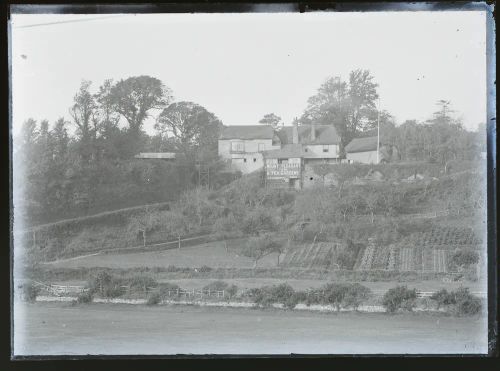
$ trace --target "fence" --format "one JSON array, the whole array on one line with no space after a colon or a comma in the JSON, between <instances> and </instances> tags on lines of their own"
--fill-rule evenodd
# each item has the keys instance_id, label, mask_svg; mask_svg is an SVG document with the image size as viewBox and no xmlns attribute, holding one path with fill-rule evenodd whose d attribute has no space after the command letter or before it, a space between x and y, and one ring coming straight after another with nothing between
<instances>
[{"instance_id":1,"label":"fence","mask_svg":"<svg viewBox=\"0 0 500 371\"><path fill-rule=\"evenodd\" d=\"M34 284L42 289L48 293L52 294L56 296L61 296L67 294L78 294L89 290L83 286L58 285L56 284L46 284L39 282L35 281Z\"/></svg>"}]
</instances>

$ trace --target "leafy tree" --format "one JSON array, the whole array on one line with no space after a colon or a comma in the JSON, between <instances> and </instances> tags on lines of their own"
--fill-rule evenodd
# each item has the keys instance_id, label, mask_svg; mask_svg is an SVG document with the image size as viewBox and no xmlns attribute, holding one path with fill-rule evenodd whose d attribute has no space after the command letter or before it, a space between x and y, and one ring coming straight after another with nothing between
<instances>
[{"instance_id":1,"label":"leafy tree","mask_svg":"<svg viewBox=\"0 0 500 371\"><path fill-rule=\"evenodd\" d=\"M96 111L96 103L94 97L90 91L91 81L83 80L77 93L74 97L74 102L69 111L74 123L77 127L77 135L79 139L78 144L78 152L83 163L88 164L94 155L94 148L97 131L98 122L95 117Z\"/></svg>"},{"instance_id":2,"label":"leafy tree","mask_svg":"<svg viewBox=\"0 0 500 371\"><path fill-rule=\"evenodd\" d=\"M254 260L254 264L253 268L255 269L259 261L264 257L273 253L277 252L283 242L275 237L270 233L266 233L259 236L249 238L246 245L242 251L242 254L253 259Z\"/></svg>"},{"instance_id":3,"label":"leafy tree","mask_svg":"<svg viewBox=\"0 0 500 371\"><path fill-rule=\"evenodd\" d=\"M281 117L278 116L273 113L269 113L269 114L264 115L262 119L258 122L266 125L270 125L275 129L276 129L284 124Z\"/></svg>"},{"instance_id":4,"label":"leafy tree","mask_svg":"<svg viewBox=\"0 0 500 371\"><path fill-rule=\"evenodd\" d=\"M157 109L161 109L171 101L171 92L169 88L165 87L160 80L150 76L142 75L120 80L111 87L109 91L109 102L114 108L114 110L124 117L128 124L128 133L130 137L129 145L131 146L130 150L130 154L136 153L140 144L141 130L144 122L150 115L151 110Z\"/></svg>"},{"instance_id":5,"label":"leafy tree","mask_svg":"<svg viewBox=\"0 0 500 371\"><path fill-rule=\"evenodd\" d=\"M301 119L303 123L314 122L335 126L341 139L341 152L350 141L355 137L357 133L368 125L368 119L372 112L376 109L375 102L378 97L376 89L378 85L372 81L373 77L368 70L363 70L357 69L350 73L348 82L344 82L338 77L330 77L319 88L317 94L309 98L307 107Z\"/></svg>"},{"instance_id":6,"label":"leafy tree","mask_svg":"<svg viewBox=\"0 0 500 371\"><path fill-rule=\"evenodd\" d=\"M212 157L216 156L219 133L222 127L221 121L212 113L208 111L203 107L192 102L179 102L171 104L161 112L155 125L156 130L165 135L171 135L175 140L175 144L179 151L183 152L188 158L192 158L198 152L202 151L205 156L211 151Z\"/></svg>"}]
</instances>

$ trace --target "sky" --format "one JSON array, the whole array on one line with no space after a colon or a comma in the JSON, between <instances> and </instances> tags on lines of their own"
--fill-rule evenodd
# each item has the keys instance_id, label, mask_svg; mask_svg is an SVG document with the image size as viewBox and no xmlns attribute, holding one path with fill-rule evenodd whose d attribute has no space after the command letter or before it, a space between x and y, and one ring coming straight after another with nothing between
<instances>
[{"instance_id":1,"label":"sky","mask_svg":"<svg viewBox=\"0 0 500 371\"><path fill-rule=\"evenodd\" d=\"M222 14L165 14L61 15L53 14L31 15L13 14L11 25L11 47L13 128L14 136L26 118L47 119L52 123L62 116L69 120L69 108L82 80L91 80L94 92L108 77L117 80L139 75L148 75L158 78L172 90L176 101L193 101L203 106L220 118L225 125L256 124L266 114L272 112L282 117L287 125L307 107L307 100L330 75L347 79L350 71L360 68L369 70L379 85L380 107L393 115L399 124L408 119L426 120L437 110L436 101L443 99L451 101L452 107L468 129L475 130L478 124L486 121L486 12L441 12L268 13ZM144 127L151 133L154 122L151 118Z\"/></svg>"}]
</instances>

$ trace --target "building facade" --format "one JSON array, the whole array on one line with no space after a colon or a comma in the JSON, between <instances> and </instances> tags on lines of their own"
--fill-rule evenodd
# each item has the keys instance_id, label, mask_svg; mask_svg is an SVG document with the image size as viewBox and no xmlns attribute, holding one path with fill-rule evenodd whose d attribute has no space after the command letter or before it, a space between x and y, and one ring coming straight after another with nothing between
<instances>
[{"instance_id":1,"label":"building facade","mask_svg":"<svg viewBox=\"0 0 500 371\"><path fill-rule=\"evenodd\" d=\"M381 141L378 146L378 157L377 154L377 136L370 136L372 137L355 138L345 147L346 158L349 163L376 164L391 161L391 157L397 157L397 153L396 149L388 144L386 144Z\"/></svg>"},{"instance_id":2,"label":"building facade","mask_svg":"<svg viewBox=\"0 0 500 371\"><path fill-rule=\"evenodd\" d=\"M316 174L314 169L316 165L340 163L339 152L340 139L338 136L334 127L329 125L316 125L315 124L298 126L286 127L278 132L282 145L280 149L263 152L264 158L265 178L266 186L301 189L316 184Z\"/></svg>"},{"instance_id":3,"label":"building facade","mask_svg":"<svg viewBox=\"0 0 500 371\"><path fill-rule=\"evenodd\" d=\"M281 142L271 125L235 125L224 127L218 142L218 153L221 158L227 161L233 171L240 171L245 174L261 169L264 165L262 152L281 148Z\"/></svg>"}]
</instances>

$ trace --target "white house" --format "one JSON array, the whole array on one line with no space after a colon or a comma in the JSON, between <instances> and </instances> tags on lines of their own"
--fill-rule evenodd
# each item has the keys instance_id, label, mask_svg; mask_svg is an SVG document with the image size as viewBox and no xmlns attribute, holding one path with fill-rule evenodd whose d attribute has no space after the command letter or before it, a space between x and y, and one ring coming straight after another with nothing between
<instances>
[{"instance_id":1,"label":"white house","mask_svg":"<svg viewBox=\"0 0 500 371\"><path fill-rule=\"evenodd\" d=\"M314 185L316 181L315 165L340 163L339 152L340 139L334 127L330 125L306 125L287 127L282 128L278 133L281 139L282 147L278 149L264 152L266 184L268 186L286 187L298 189Z\"/></svg>"},{"instance_id":2,"label":"white house","mask_svg":"<svg viewBox=\"0 0 500 371\"><path fill-rule=\"evenodd\" d=\"M234 125L232 126L224 126L218 142L218 153L221 158L226 160L230 163L232 170L238 170L245 174L258 170L264 166L262 152L281 148L281 142L271 125Z\"/></svg>"}]
</instances>

